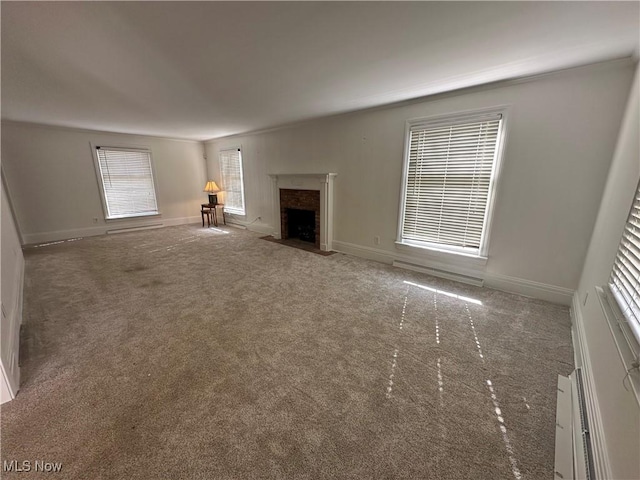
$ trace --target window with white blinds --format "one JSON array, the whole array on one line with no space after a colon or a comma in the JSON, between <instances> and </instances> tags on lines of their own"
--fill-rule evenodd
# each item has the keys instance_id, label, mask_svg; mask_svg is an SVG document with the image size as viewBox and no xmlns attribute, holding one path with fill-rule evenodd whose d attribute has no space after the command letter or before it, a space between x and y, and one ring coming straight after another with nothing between
<instances>
[{"instance_id":1,"label":"window with white blinds","mask_svg":"<svg viewBox=\"0 0 640 480\"><path fill-rule=\"evenodd\" d=\"M503 115L499 113L490 113L410 125L406 157L401 222L399 230L399 243L440 249L476 255L485 255L486 229L503 124Z\"/></svg>"},{"instance_id":2,"label":"window with white blinds","mask_svg":"<svg viewBox=\"0 0 640 480\"><path fill-rule=\"evenodd\" d=\"M106 147L96 147L96 154L106 212L106 219L113 219L158 214L155 189L152 169L150 152L146 150L125 149Z\"/></svg>"},{"instance_id":3,"label":"window with white blinds","mask_svg":"<svg viewBox=\"0 0 640 480\"><path fill-rule=\"evenodd\" d=\"M609 283L610 288L625 318L636 341L640 344L640 183L637 188L631 210L624 228L622 238L618 249Z\"/></svg>"},{"instance_id":4,"label":"window with white blinds","mask_svg":"<svg viewBox=\"0 0 640 480\"><path fill-rule=\"evenodd\" d=\"M233 149L225 150L220 151L220 165L224 194L224 208L226 212L239 215L245 215L245 203L243 179L242 158L241 151L238 147Z\"/></svg>"}]
</instances>

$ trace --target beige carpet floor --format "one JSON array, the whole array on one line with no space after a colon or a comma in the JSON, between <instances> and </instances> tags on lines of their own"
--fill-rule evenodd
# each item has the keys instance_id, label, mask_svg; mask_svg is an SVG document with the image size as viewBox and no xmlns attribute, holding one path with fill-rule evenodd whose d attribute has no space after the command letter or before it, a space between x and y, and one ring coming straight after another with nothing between
<instances>
[{"instance_id":1,"label":"beige carpet floor","mask_svg":"<svg viewBox=\"0 0 640 480\"><path fill-rule=\"evenodd\" d=\"M16 399L1 408L2 460L62 462L62 472L6 474L1 478L128 479L545 479L553 477L556 378L573 370L568 308L497 291L464 285L340 254L325 257L259 239L259 235L229 227L206 229L193 225L91 238L27 249L21 389Z\"/></svg>"}]
</instances>

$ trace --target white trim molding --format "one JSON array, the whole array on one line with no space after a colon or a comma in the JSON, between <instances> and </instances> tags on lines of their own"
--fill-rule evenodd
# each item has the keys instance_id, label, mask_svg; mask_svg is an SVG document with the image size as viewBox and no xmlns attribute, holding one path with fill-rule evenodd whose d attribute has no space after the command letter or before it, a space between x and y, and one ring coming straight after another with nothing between
<instances>
[{"instance_id":1,"label":"white trim molding","mask_svg":"<svg viewBox=\"0 0 640 480\"><path fill-rule=\"evenodd\" d=\"M346 254L368 259L387 264L392 264L393 262L398 256L384 250L372 248L351 243L334 240L333 245L335 251Z\"/></svg>"},{"instance_id":2,"label":"white trim molding","mask_svg":"<svg viewBox=\"0 0 640 480\"><path fill-rule=\"evenodd\" d=\"M315 190L320 192L320 250L327 251L333 251L334 181L337 173L302 173L300 174L268 174L272 182L272 195L273 227L272 234L276 239L281 239L280 200L279 191L281 188L288 189Z\"/></svg>"},{"instance_id":3,"label":"white trim molding","mask_svg":"<svg viewBox=\"0 0 640 480\"><path fill-rule=\"evenodd\" d=\"M269 224L263 223L256 223L243 221L239 220L235 217L227 215L226 220L227 225L248 230L253 232L260 233L266 235L271 235L274 230L273 226Z\"/></svg>"},{"instance_id":4,"label":"white trim molding","mask_svg":"<svg viewBox=\"0 0 640 480\"><path fill-rule=\"evenodd\" d=\"M594 464L597 479L609 479L613 478L608 454L606 446L606 442L598 400L592 370L591 360L584 330L584 321L577 291L573 296L571 309L572 327L572 337L574 349L574 360L576 368L582 368L584 375L583 379L585 399L588 419L590 423L590 432L592 444Z\"/></svg>"},{"instance_id":5,"label":"white trim molding","mask_svg":"<svg viewBox=\"0 0 640 480\"><path fill-rule=\"evenodd\" d=\"M111 222L100 226L90 227L82 227L73 229L27 234L23 235L24 245L30 245L81 237L96 236L106 234L110 231L125 229L135 229L172 226L196 223L201 223L201 216L191 216L189 217L180 217L168 219L152 218L146 222L136 222L131 219L121 224L121 226Z\"/></svg>"},{"instance_id":6,"label":"white trim molding","mask_svg":"<svg viewBox=\"0 0 640 480\"><path fill-rule=\"evenodd\" d=\"M620 310L613 294L607 286L602 287L596 286L595 288L599 302L608 325L622 364L627 373L626 377L633 390L638 406L640 406L640 373L637 364L639 358L638 349L638 345L634 335L631 331L626 319Z\"/></svg>"},{"instance_id":7,"label":"white trim molding","mask_svg":"<svg viewBox=\"0 0 640 480\"><path fill-rule=\"evenodd\" d=\"M396 243L397 247L405 246L410 247L419 247L458 254L486 259L487 255L496 196L499 183L502 161L504 154L509 122L508 118L511 105L498 105L479 109L467 110L410 119L405 122L405 140L403 158L403 168L399 208ZM431 243L421 240L413 240L405 239L403 235L408 191L409 171L411 153L411 135L413 131L450 126L461 124L484 122L498 122L495 144L493 155L485 209L482 213L482 230L480 236L480 243L477 249L454 246L443 243ZM448 141L456 142L455 136Z\"/></svg>"},{"instance_id":8,"label":"white trim molding","mask_svg":"<svg viewBox=\"0 0 640 480\"><path fill-rule=\"evenodd\" d=\"M445 270L431 266L424 266L413 263L406 262L404 261L394 260L392 264L395 267L435 276L463 283L465 283L477 286L483 286L484 281L481 277L477 277L470 275L466 275L465 273L453 272L450 267Z\"/></svg>"},{"instance_id":9,"label":"white trim molding","mask_svg":"<svg viewBox=\"0 0 640 480\"><path fill-rule=\"evenodd\" d=\"M504 275L492 272L487 272L485 278L485 286L491 288L521 295L563 305L570 306L574 294L574 290L554 285L543 283L521 278Z\"/></svg>"},{"instance_id":10,"label":"white trim molding","mask_svg":"<svg viewBox=\"0 0 640 480\"><path fill-rule=\"evenodd\" d=\"M391 252L385 250L334 240L334 250L388 264L392 264L395 262L401 262L419 267L443 271L452 274L457 274L474 278L480 281L484 281L484 265L486 260L479 258L474 258L462 257L446 253L442 254L436 252L432 255L411 255L412 250L408 250L407 253Z\"/></svg>"},{"instance_id":11,"label":"white trim molding","mask_svg":"<svg viewBox=\"0 0 640 480\"><path fill-rule=\"evenodd\" d=\"M443 278L517 294L555 303L570 306L574 291L567 288L499 274L485 271L485 260L479 257L475 263L470 263L468 258L461 258L458 264L452 263L449 259L445 262L443 258L433 258L417 257L410 255L334 240L333 247L335 251L360 257Z\"/></svg>"},{"instance_id":12,"label":"white trim molding","mask_svg":"<svg viewBox=\"0 0 640 480\"><path fill-rule=\"evenodd\" d=\"M23 322L24 275L25 273L25 266L24 257L20 253L20 260L16 266L17 272L12 276L17 279L18 289L17 289L14 308L10 310L7 317L4 304L1 305L1 309L2 321L8 323L9 327L8 333L9 339L8 344L5 343L4 347L8 347L8 352L2 351L4 355L9 354L10 358L0 358L0 372L3 377L0 381L4 381L10 398L3 398L1 403L11 400L15 398L20 388L20 381L21 375L19 361L20 335L20 329Z\"/></svg>"},{"instance_id":13,"label":"white trim molding","mask_svg":"<svg viewBox=\"0 0 640 480\"><path fill-rule=\"evenodd\" d=\"M144 145L128 145L116 143L110 143L106 144L98 143L93 142L89 142L93 159L97 182L100 193L103 209L103 213L105 221L117 221L125 219L133 219L137 218L161 215L159 190L157 180L157 176L154 162L151 147ZM125 152L147 153L151 175L151 181L155 198L156 209L152 212L149 212L112 216L110 214L108 202L104 184L103 172L100 166L100 161L98 153L99 150L117 150Z\"/></svg>"}]
</instances>

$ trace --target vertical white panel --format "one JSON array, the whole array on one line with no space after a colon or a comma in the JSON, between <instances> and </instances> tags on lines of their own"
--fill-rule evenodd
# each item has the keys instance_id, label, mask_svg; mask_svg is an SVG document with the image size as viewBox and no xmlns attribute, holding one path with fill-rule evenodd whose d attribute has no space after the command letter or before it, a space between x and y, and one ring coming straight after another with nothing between
<instances>
[{"instance_id":1,"label":"vertical white panel","mask_svg":"<svg viewBox=\"0 0 640 480\"><path fill-rule=\"evenodd\" d=\"M20 373L18 364L20 327L22 315L22 296L24 261L18 233L4 186L0 181L1 191L1 279L0 346L0 382L6 382L5 386L11 398L16 394L19 387Z\"/></svg>"}]
</instances>

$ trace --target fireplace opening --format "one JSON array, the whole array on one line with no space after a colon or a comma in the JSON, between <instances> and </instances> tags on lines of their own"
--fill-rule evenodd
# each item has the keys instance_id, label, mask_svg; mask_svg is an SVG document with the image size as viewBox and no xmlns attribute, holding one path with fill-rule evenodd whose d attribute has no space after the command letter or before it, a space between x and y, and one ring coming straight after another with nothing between
<instances>
[{"instance_id":1,"label":"fireplace opening","mask_svg":"<svg viewBox=\"0 0 640 480\"><path fill-rule=\"evenodd\" d=\"M280 202L281 228L281 239L285 240L289 239L300 240L314 244L316 248L320 248L320 236L321 232L320 219L320 191L314 190L292 189L279 189Z\"/></svg>"},{"instance_id":2,"label":"fireplace opening","mask_svg":"<svg viewBox=\"0 0 640 480\"><path fill-rule=\"evenodd\" d=\"M315 229L316 225L316 215L314 211L289 208L286 209L287 219L287 228L288 238L297 238L303 241L314 243L316 242L316 233Z\"/></svg>"}]
</instances>

